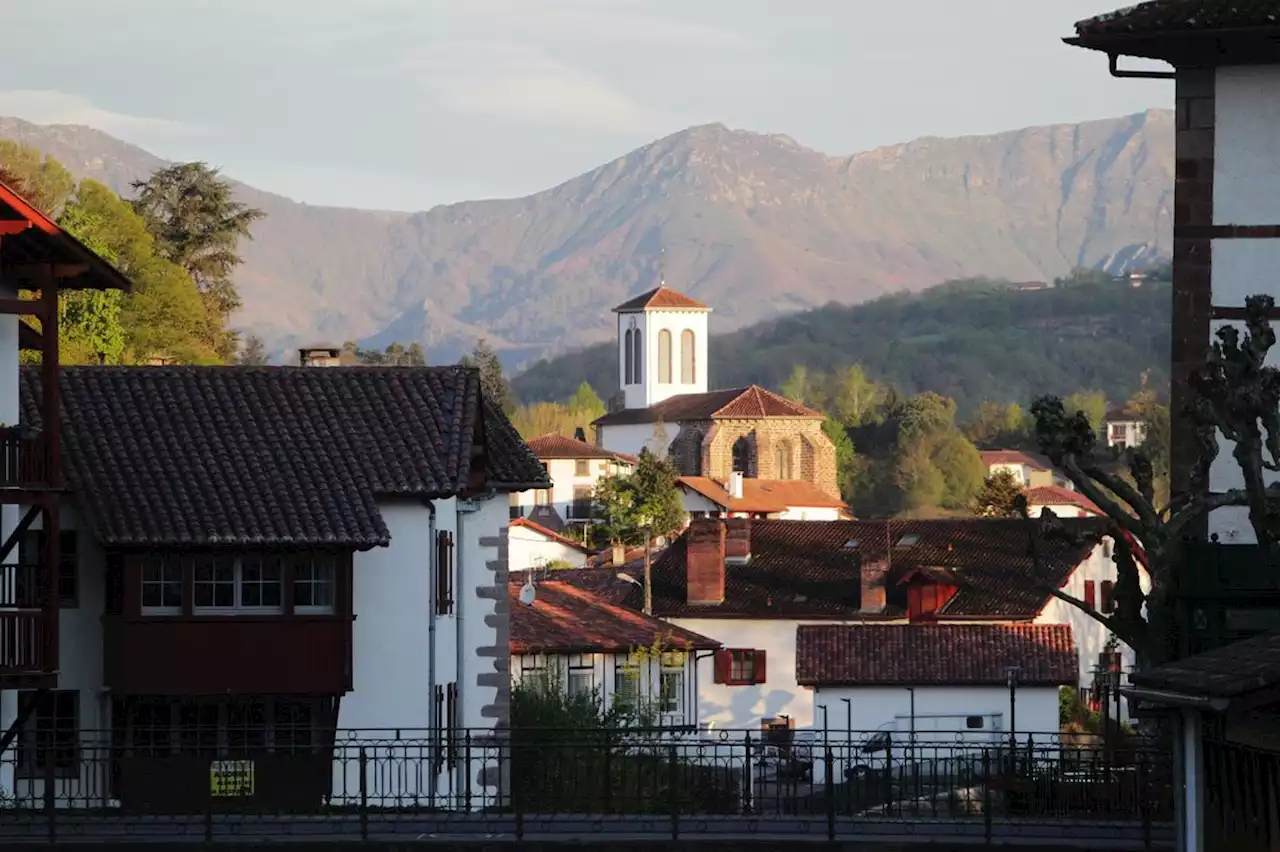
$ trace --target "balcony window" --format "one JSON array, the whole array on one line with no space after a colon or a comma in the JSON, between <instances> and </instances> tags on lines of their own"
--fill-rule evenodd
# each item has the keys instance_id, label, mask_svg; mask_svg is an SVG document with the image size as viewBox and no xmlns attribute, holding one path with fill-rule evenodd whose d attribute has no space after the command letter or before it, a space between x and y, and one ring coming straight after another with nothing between
<instances>
[{"instance_id":1,"label":"balcony window","mask_svg":"<svg viewBox=\"0 0 1280 852\"><path fill-rule=\"evenodd\" d=\"M81 760L79 744L79 730L80 694L78 690L55 690L45 695L34 695L28 691L20 693L19 702L35 699L37 703L33 720L34 724L29 723L20 741L17 758L17 770L20 777L42 777L48 770L60 777L79 777Z\"/></svg>"},{"instance_id":2,"label":"balcony window","mask_svg":"<svg viewBox=\"0 0 1280 852\"><path fill-rule=\"evenodd\" d=\"M141 597L142 613L149 615L180 614L183 603L183 575L180 563L156 557L145 557L142 566Z\"/></svg>"},{"instance_id":3,"label":"balcony window","mask_svg":"<svg viewBox=\"0 0 1280 852\"><path fill-rule=\"evenodd\" d=\"M293 591L293 611L303 614L331 614L335 611L338 556L331 553L301 553L293 555L257 552L242 554L205 554L143 557L140 567L141 615L182 615L187 605L195 615L280 615L286 611L286 585L292 573Z\"/></svg>"},{"instance_id":4,"label":"balcony window","mask_svg":"<svg viewBox=\"0 0 1280 852\"><path fill-rule=\"evenodd\" d=\"M334 611L335 598L336 572L335 558L331 555L324 555L302 561L297 564L294 583L295 611L300 613L329 614Z\"/></svg>"}]
</instances>

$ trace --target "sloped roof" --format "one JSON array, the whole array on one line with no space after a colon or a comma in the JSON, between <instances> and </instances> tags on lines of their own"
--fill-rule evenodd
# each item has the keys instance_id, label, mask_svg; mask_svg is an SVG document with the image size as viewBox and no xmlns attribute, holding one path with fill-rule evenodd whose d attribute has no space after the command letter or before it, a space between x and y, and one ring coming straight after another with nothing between
<instances>
[{"instance_id":1,"label":"sloped roof","mask_svg":"<svg viewBox=\"0 0 1280 852\"><path fill-rule=\"evenodd\" d=\"M983 463L988 467L996 465L1022 465L1037 470L1053 470L1053 465L1047 458L1020 450L986 450L979 453Z\"/></svg>"},{"instance_id":2,"label":"sloped roof","mask_svg":"<svg viewBox=\"0 0 1280 852\"><path fill-rule=\"evenodd\" d=\"M1130 681L1138 686L1212 698L1237 698L1251 693L1280 688L1280 631L1275 631L1151 669L1132 673Z\"/></svg>"},{"instance_id":3,"label":"sloped roof","mask_svg":"<svg viewBox=\"0 0 1280 852\"><path fill-rule=\"evenodd\" d=\"M478 370L458 367L339 367L68 367L61 372L63 462L69 482L102 544L110 546L346 546L362 548L388 544L391 536L375 504L378 496L447 497L466 491L472 475L473 449L483 452L485 485L504 491L550 486L544 469L499 410L481 393ZM22 370L23 422L40 429L41 377L36 369Z\"/></svg>"},{"instance_id":4,"label":"sloped roof","mask_svg":"<svg viewBox=\"0 0 1280 852\"><path fill-rule=\"evenodd\" d=\"M901 616L905 609L905 594L896 581L916 567L952 567L960 587L940 613L943 617L1029 619L1037 616L1051 596L1046 587L1059 588L1096 545L1091 541L1070 542L1052 538L1040 542L1044 573L1038 574L1031 555L1029 522L1019 519L946 519L910 521L819 521L753 520L750 524L750 561L726 564L725 601L713 607L687 604L687 533L675 541L652 565L654 613L662 616L760 618L817 617L857 617L861 602L861 566L864 561L887 563L889 600L884 616ZM1070 518L1059 521L1067 530L1084 535L1101 533L1105 527L1101 519Z\"/></svg>"},{"instance_id":5,"label":"sloped roof","mask_svg":"<svg viewBox=\"0 0 1280 852\"><path fill-rule=\"evenodd\" d=\"M537 458L544 460L555 459L617 459L619 455L592 444L558 434L552 433L529 439L527 444Z\"/></svg>"},{"instance_id":6,"label":"sloped roof","mask_svg":"<svg viewBox=\"0 0 1280 852\"><path fill-rule=\"evenodd\" d=\"M803 625L797 628L796 683L808 686L858 686L937 685L993 686L1007 684L1007 668L1018 665L1017 683L1024 686L1074 685L1078 680L1078 658L1070 624L1039 625L1019 624L871 625Z\"/></svg>"},{"instance_id":7,"label":"sloped roof","mask_svg":"<svg viewBox=\"0 0 1280 852\"><path fill-rule=\"evenodd\" d=\"M614 312L631 312L656 310L711 311L708 306L683 294L664 286L660 286L635 297L614 308Z\"/></svg>"},{"instance_id":8,"label":"sloped roof","mask_svg":"<svg viewBox=\"0 0 1280 852\"><path fill-rule=\"evenodd\" d=\"M0 262L8 271L10 278L26 264L56 264L82 268L80 274L58 279L58 289L118 289L129 293L133 284L123 274L33 206L13 188L0 181Z\"/></svg>"},{"instance_id":9,"label":"sloped roof","mask_svg":"<svg viewBox=\"0 0 1280 852\"><path fill-rule=\"evenodd\" d=\"M658 640L671 649L707 650L721 647L718 641L611 602L579 586L557 579L561 574L575 573L572 568L536 582L537 593L532 607L519 602L520 590L526 580L526 572L512 572L509 583L510 607L510 653L515 654L544 653L624 653L641 646L651 646Z\"/></svg>"},{"instance_id":10,"label":"sloped roof","mask_svg":"<svg viewBox=\"0 0 1280 852\"><path fill-rule=\"evenodd\" d=\"M1075 28L1078 36L1105 35L1139 35L1232 29L1280 27L1280 8L1271 0L1151 0L1077 22Z\"/></svg>"},{"instance_id":11,"label":"sloped roof","mask_svg":"<svg viewBox=\"0 0 1280 852\"><path fill-rule=\"evenodd\" d=\"M580 542L562 535L528 518L521 517L510 521L508 526L525 528L547 539L574 549L586 554L595 553L592 549Z\"/></svg>"},{"instance_id":12,"label":"sloped roof","mask_svg":"<svg viewBox=\"0 0 1280 852\"><path fill-rule=\"evenodd\" d=\"M674 396L648 408L626 409L608 413L594 421L594 425L619 425L654 422L677 423L696 420L731 419L747 420L773 418L823 419L824 415L799 403L755 385L745 387Z\"/></svg>"},{"instance_id":13,"label":"sloped roof","mask_svg":"<svg viewBox=\"0 0 1280 852\"><path fill-rule=\"evenodd\" d=\"M681 476L677 482L729 511L757 513L767 513L780 512L792 507L844 508L844 502L830 495L812 483L799 480L771 480L752 478L743 478L743 498L733 498L722 484L709 476Z\"/></svg>"},{"instance_id":14,"label":"sloped roof","mask_svg":"<svg viewBox=\"0 0 1280 852\"><path fill-rule=\"evenodd\" d=\"M1088 511L1097 516L1102 516L1103 512L1097 505L1082 493L1059 486L1040 486L1024 489L1023 493L1030 506L1072 505Z\"/></svg>"}]
</instances>

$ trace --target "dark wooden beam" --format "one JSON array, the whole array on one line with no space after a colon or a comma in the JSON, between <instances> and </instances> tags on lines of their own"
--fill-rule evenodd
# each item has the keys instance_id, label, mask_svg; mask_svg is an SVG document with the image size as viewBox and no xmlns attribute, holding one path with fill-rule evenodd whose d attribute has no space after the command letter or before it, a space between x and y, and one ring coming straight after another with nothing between
<instances>
[{"instance_id":1,"label":"dark wooden beam","mask_svg":"<svg viewBox=\"0 0 1280 852\"><path fill-rule=\"evenodd\" d=\"M58 320L58 290L47 280L41 290L41 302L43 307L42 322L41 387L42 429L47 458L46 479L49 484L57 486L62 485L62 473L60 461L60 362ZM57 500L46 503L46 523L51 517L54 522L53 527L45 526L55 532L59 529L57 525ZM50 540L58 539L58 535L51 533L45 537ZM56 570L56 558L51 564L51 570Z\"/></svg>"},{"instance_id":2,"label":"dark wooden beam","mask_svg":"<svg viewBox=\"0 0 1280 852\"><path fill-rule=\"evenodd\" d=\"M90 270L89 264L75 264L56 263L52 264L30 264L9 266L5 268L5 273L8 278L20 281L43 281L45 277L51 274L54 279L72 278L87 274Z\"/></svg>"},{"instance_id":3,"label":"dark wooden beam","mask_svg":"<svg viewBox=\"0 0 1280 852\"><path fill-rule=\"evenodd\" d=\"M23 232L32 226L30 222L26 220L0 220L0 235L15 235Z\"/></svg>"},{"instance_id":4,"label":"dark wooden beam","mask_svg":"<svg viewBox=\"0 0 1280 852\"><path fill-rule=\"evenodd\" d=\"M0 738L0 755L3 755L21 730L33 712L41 696L40 691L33 691L27 694L19 706L18 713L13 722Z\"/></svg>"},{"instance_id":5,"label":"dark wooden beam","mask_svg":"<svg viewBox=\"0 0 1280 852\"><path fill-rule=\"evenodd\" d=\"M0 298L0 314L8 315L35 316L43 321L48 308L40 299Z\"/></svg>"},{"instance_id":6,"label":"dark wooden beam","mask_svg":"<svg viewBox=\"0 0 1280 852\"><path fill-rule=\"evenodd\" d=\"M5 560L21 538L41 512L41 506L31 506L15 528L0 546L0 563L4 563Z\"/></svg>"}]
</instances>

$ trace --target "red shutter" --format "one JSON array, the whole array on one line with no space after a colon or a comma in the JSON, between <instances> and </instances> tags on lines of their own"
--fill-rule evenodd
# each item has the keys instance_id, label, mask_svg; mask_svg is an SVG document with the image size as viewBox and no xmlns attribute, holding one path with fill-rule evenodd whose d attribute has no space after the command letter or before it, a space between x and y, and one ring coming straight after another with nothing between
<instances>
[{"instance_id":1,"label":"red shutter","mask_svg":"<svg viewBox=\"0 0 1280 852\"><path fill-rule=\"evenodd\" d=\"M1088 607L1092 608L1096 607L1095 581L1085 581L1084 594L1084 602Z\"/></svg>"},{"instance_id":2,"label":"red shutter","mask_svg":"<svg viewBox=\"0 0 1280 852\"><path fill-rule=\"evenodd\" d=\"M1100 587L1102 613L1111 613L1115 610L1114 601L1114 583L1111 581L1102 581Z\"/></svg>"},{"instance_id":3,"label":"red shutter","mask_svg":"<svg viewBox=\"0 0 1280 852\"><path fill-rule=\"evenodd\" d=\"M714 666L713 679L714 683L721 684L727 683L730 677L731 667L731 651L727 650L717 650L714 656Z\"/></svg>"},{"instance_id":4,"label":"red shutter","mask_svg":"<svg viewBox=\"0 0 1280 852\"><path fill-rule=\"evenodd\" d=\"M766 652L763 650L754 650L755 657L754 662L754 683L759 684L767 683L766 663Z\"/></svg>"}]
</instances>

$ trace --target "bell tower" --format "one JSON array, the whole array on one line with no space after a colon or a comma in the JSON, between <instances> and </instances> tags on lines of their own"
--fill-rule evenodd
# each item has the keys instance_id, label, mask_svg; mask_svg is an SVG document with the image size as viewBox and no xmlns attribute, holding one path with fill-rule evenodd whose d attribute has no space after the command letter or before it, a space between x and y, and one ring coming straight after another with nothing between
<instances>
[{"instance_id":1,"label":"bell tower","mask_svg":"<svg viewBox=\"0 0 1280 852\"><path fill-rule=\"evenodd\" d=\"M627 409L647 408L674 396L707 392L707 374L708 332L710 307L662 285L617 306L614 310L618 317L618 350L619 382Z\"/></svg>"}]
</instances>

